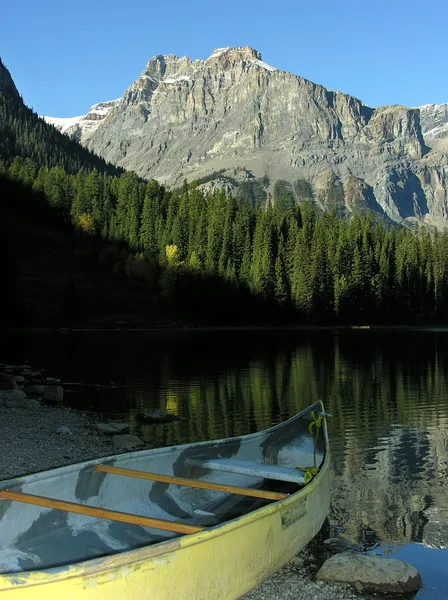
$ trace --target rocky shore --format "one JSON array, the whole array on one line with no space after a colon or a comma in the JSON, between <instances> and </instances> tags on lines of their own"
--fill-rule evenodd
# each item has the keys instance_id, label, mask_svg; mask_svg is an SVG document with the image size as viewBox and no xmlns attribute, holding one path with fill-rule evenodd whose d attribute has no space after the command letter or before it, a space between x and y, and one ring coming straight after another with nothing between
<instances>
[{"instance_id":1,"label":"rocky shore","mask_svg":"<svg viewBox=\"0 0 448 600\"><path fill-rule=\"evenodd\" d=\"M47 378L25 366L19 367L0 365L0 482L14 477L130 450L144 448L144 444L138 437L127 435L128 424L107 422L96 413L71 409L63 405L63 388L57 379ZM377 572L382 572L379 585L372 590L380 591L384 581L384 568L391 559L378 559L374 557L362 557L381 561L381 569L376 564L355 565L357 554L345 551L352 549L341 540L322 542L323 538L315 540L303 551L279 571L253 590L244 596L244 600L330 600L367 598L359 592L366 592L368 588L355 573L351 581L356 585L350 586L343 577L338 579L340 573L346 573L351 569L362 571L365 575L370 567L374 580ZM406 563L401 565L391 564L389 572L396 570L397 587L392 589L407 591L408 581L414 578L417 590L421 582L417 572L403 570ZM348 564L337 565L337 572L327 576L321 567L324 560L333 554L341 551L336 556L347 556Z\"/></svg>"}]
</instances>

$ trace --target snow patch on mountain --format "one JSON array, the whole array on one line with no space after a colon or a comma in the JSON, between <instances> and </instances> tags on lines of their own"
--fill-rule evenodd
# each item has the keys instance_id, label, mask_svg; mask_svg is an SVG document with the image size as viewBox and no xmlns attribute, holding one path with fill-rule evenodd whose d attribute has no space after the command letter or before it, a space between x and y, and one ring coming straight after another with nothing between
<instances>
[{"instance_id":1,"label":"snow patch on mountain","mask_svg":"<svg viewBox=\"0 0 448 600\"><path fill-rule=\"evenodd\" d=\"M209 59L217 58L223 54L231 48L229 47L226 47L222 48L216 48L209 57Z\"/></svg>"},{"instance_id":2,"label":"snow patch on mountain","mask_svg":"<svg viewBox=\"0 0 448 600\"><path fill-rule=\"evenodd\" d=\"M161 81L164 83L170 84L175 83L182 81L190 81L191 77L187 75L176 75L172 77L166 77Z\"/></svg>"},{"instance_id":3,"label":"snow patch on mountain","mask_svg":"<svg viewBox=\"0 0 448 600\"><path fill-rule=\"evenodd\" d=\"M83 142L97 129L99 125L113 109L119 104L121 98L109 101L96 103L91 106L88 113L84 115L67 118L53 117L41 115L44 120L55 127L60 131L72 137L78 141Z\"/></svg>"},{"instance_id":4,"label":"snow patch on mountain","mask_svg":"<svg viewBox=\"0 0 448 600\"><path fill-rule=\"evenodd\" d=\"M272 66L261 60L256 59L248 61L252 64L255 64L260 67L266 70L273 72L278 70L278 69Z\"/></svg>"},{"instance_id":5,"label":"snow patch on mountain","mask_svg":"<svg viewBox=\"0 0 448 600\"><path fill-rule=\"evenodd\" d=\"M43 116L42 117L46 122L54 126L60 131L64 133L70 128L78 124L86 115L79 116L66 118L53 117Z\"/></svg>"}]
</instances>

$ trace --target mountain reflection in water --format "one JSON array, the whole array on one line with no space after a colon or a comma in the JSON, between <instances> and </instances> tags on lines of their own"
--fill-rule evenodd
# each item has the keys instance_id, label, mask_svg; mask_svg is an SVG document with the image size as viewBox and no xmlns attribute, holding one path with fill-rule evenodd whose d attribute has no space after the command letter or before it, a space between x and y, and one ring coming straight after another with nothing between
<instances>
[{"instance_id":1,"label":"mountain reflection in water","mask_svg":"<svg viewBox=\"0 0 448 600\"><path fill-rule=\"evenodd\" d=\"M46 368L47 374L67 380L90 384L65 396L71 406L91 407L130 422L131 434L138 435L154 446L161 446L238 435L266 428L288 418L317 399L322 399L333 417L329 422L332 457L333 486L331 519L343 528L343 535L370 548L391 553L396 546L421 544L429 548L448 548L448 382L446 366L448 362L448 332L432 330L295 331L123 332L81 333L70 335L15 334L2 348L0 360L6 362L28 362L37 368ZM157 408L180 415L185 420L162 425L147 425L136 420L136 415ZM419 592L418 599L439 597L433 592ZM430 563L436 569L437 558Z\"/></svg>"}]
</instances>

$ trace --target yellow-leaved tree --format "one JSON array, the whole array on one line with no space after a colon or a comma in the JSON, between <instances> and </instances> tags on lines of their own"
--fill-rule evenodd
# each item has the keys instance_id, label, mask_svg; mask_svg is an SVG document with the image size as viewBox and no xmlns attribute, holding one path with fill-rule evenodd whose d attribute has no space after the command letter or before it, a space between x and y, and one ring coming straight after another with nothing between
<instances>
[{"instance_id":1,"label":"yellow-leaved tree","mask_svg":"<svg viewBox=\"0 0 448 600\"><path fill-rule=\"evenodd\" d=\"M95 229L94 220L92 215L88 213L82 213L75 216L74 221L76 229L86 235L95 235Z\"/></svg>"},{"instance_id":2,"label":"yellow-leaved tree","mask_svg":"<svg viewBox=\"0 0 448 600\"><path fill-rule=\"evenodd\" d=\"M165 252L164 270L160 278L160 285L163 295L171 300L173 299L175 287L179 272L179 268L183 262L178 260L178 246L173 244L171 245L166 245Z\"/></svg>"}]
</instances>

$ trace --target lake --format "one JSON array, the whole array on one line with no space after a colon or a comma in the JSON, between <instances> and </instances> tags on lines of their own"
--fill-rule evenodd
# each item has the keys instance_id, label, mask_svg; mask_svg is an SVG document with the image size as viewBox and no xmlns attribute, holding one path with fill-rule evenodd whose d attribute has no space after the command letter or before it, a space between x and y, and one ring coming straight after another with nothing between
<instances>
[{"instance_id":1,"label":"lake","mask_svg":"<svg viewBox=\"0 0 448 600\"><path fill-rule=\"evenodd\" d=\"M35 368L46 368L46 375L63 379L66 405L82 408L91 408L130 423L130 431L154 446L161 446L245 434L279 423L320 398L333 416L328 422L332 456L332 503L330 521L338 526L341 535L359 544L362 550L407 560L421 571L426 586L416 597L421 600L448 598L448 583L445 575L448 558L448 330L339 330L249 331L235 330L191 331L40 333L10 333L0 345L0 362L20 364L27 361ZM135 415L156 408L181 416L182 421L161 425L141 424Z\"/></svg>"}]
</instances>

